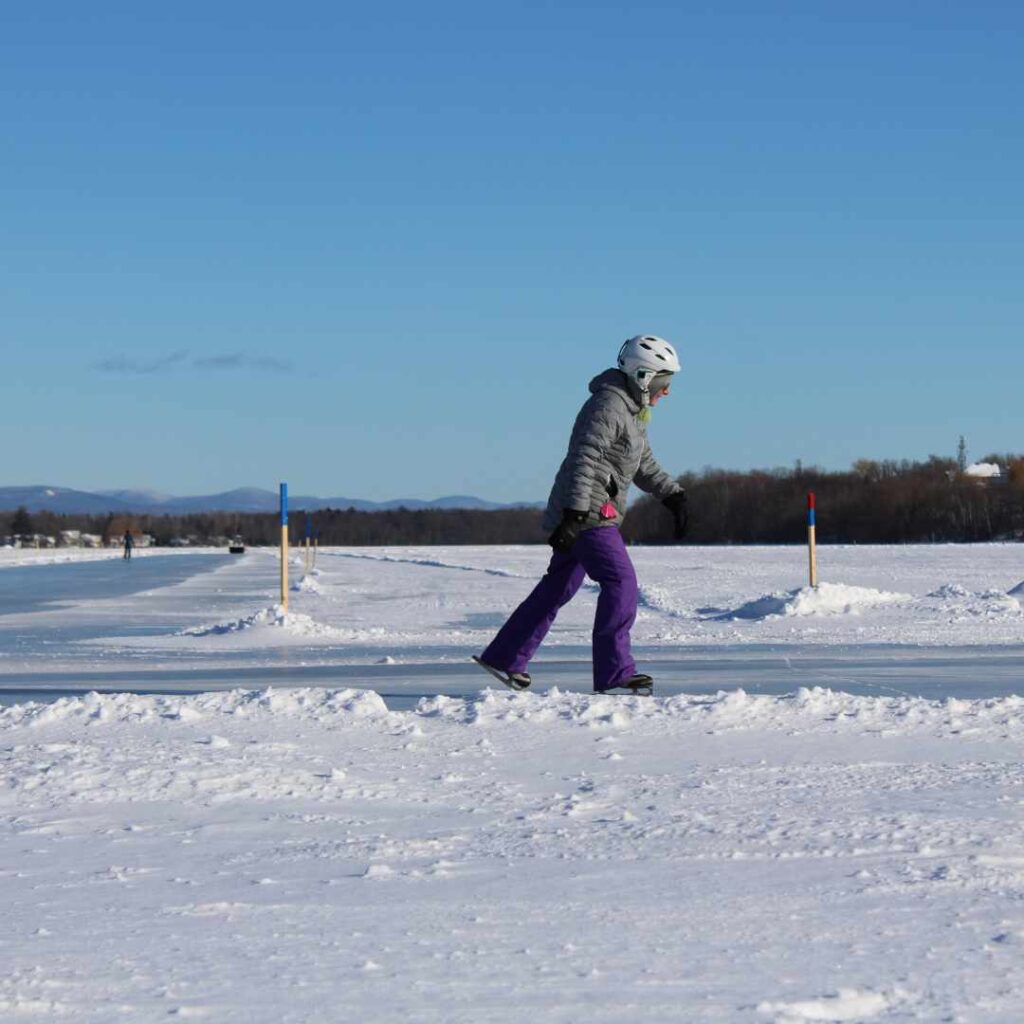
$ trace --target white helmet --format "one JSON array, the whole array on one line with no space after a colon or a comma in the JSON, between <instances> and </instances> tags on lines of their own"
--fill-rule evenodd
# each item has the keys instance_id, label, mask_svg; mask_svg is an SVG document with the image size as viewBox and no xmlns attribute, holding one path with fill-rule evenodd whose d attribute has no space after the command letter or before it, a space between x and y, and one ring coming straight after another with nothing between
<instances>
[{"instance_id":1,"label":"white helmet","mask_svg":"<svg viewBox=\"0 0 1024 1024\"><path fill-rule=\"evenodd\" d=\"M658 373L677 373L682 369L674 347L662 338L651 335L642 335L630 338L621 347L618 357L618 366L629 378L637 383L642 395L646 398L651 379Z\"/></svg>"}]
</instances>

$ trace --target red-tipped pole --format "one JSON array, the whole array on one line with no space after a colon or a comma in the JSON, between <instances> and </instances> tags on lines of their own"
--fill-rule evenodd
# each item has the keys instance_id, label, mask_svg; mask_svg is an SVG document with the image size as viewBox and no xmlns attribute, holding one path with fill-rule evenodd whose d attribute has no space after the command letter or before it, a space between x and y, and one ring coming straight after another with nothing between
<instances>
[{"instance_id":1,"label":"red-tipped pole","mask_svg":"<svg viewBox=\"0 0 1024 1024\"><path fill-rule=\"evenodd\" d=\"M809 564L809 578L811 587L816 588L818 584L817 575L816 540L816 501L814 492L809 492L807 496Z\"/></svg>"}]
</instances>

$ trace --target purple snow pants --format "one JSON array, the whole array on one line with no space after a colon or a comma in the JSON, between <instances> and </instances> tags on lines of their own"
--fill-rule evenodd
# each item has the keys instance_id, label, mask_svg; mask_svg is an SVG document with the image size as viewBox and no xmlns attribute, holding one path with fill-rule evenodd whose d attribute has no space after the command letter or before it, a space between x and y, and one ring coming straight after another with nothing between
<instances>
[{"instance_id":1,"label":"purple snow pants","mask_svg":"<svg viewBox=\"0 0 1024 1024\"><path fill-rule=\"evenodd\" d=\"M638 594L636 574L617 527L597 527L583 532L570 551L554 553L546 573L528 597L519 605L481 656L487 664L508 672L523 672L552 625L560 608L574 596L586 575L601 585L592 637L593 653L593 678L595 690L607 689L633 676L636 671L630 648L630 631L636 616Z\"/></svg>"}]
</instances>

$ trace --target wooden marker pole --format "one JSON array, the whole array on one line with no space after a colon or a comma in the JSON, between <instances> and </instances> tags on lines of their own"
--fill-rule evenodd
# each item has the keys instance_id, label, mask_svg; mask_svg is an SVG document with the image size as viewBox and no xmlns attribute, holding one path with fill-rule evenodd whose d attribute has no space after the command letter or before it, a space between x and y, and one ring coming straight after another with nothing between
<instances>
[{"instance_id":1,"label":"wooden marker pole","mask_svg":"<svg viewBox=\"0 0 1024 1024\"><path fill-rule=\"evenodd\" d=\"M305 572L308 574L311 570L311 556L310 549L312 526L308 511L305 516Z\"/></svg>"},{"instance_id":2,"label":"wooden marker pole","mask_svg":"<svg viewBox=\"0 0 1024 1024\"><path fill-rule=\"evenodd\" d=\"M818 582L816 547L816 501L814 492L809 492L807 498L808 520L809 577L811 587L816 589Z\"/></svg>"},{"instance_id":3,"label":"wooden marker pole","mask_svg":"<svg viewBox=\"0 0 1024 1024\"><path fill-rule=\"evenodd\" d=\"M280 602L283 612L287 613L288 607L288 494L287 483L281 482L280 487L280 511L281 533L280 553L281 573L281 598Z\"/></svg>"}]
</instances>

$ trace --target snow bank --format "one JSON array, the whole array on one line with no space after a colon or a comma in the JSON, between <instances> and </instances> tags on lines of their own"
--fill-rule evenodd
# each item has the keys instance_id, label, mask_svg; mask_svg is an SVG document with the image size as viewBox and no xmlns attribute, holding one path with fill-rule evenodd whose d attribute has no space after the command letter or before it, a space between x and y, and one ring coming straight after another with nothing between
<instances>
[{"instance_id":1,"label":"snow bank","mask_svg":"<svg viewBox=\"0 0 1024 1024\"><path fill-rule=\"evenodd\" d=\"M269 688L261 690L238 690L181 696L173 695L101 694L94 692L83 696L63 698L51 703L31 702L13 705L0 710L0 731L26 726L37 727L65 723L82 725L169 722L190 724L222 716L250 719L264 717L286 720L301 718L328 726L342 724L347 720L385 717L392 714L378 694L369 690L310 688L280 689Z\"/></svg>"},{"instance_id":2,"label":"snow bank","mask_svg":"<svg viewBox=\"0 0 1024 1024\"><path fill-rule=\"evenodd\" d=\"M348 631L341 630L318 622L308 615L292 612L286 612L281 605L274 605L239 619L232 621L185 628L174 635L185 637L206 637L237 633L258 627L278 629L293 636L313 638L347 639L350 635Z\"/></svg>"},{"instance_id":3,"label":"snow bank","mask_svg":"<svg viewBox=\"0 0 1024 1024\"><path fill-rule=\"evenodd\" d=\"M694 616L694 610L685 603L671 587L654 585L642 585L638 589L638 607L675 618L690 618Z\"/></svg>"},{"instance_id":4,"label":"snow bank","mask_svg":"<svg viewBox=\"0 0 1024 1024\"><path fill-rule=\"evenodd\" d=\"M708 607L695 609L687 605L670 587L654 585L640 586L639 591L639 607L674 618L725 621L743 620L752 621L787 617L853 615L865 610L888 605L905 605L914 599L908 594L892 593L875 589L834 583L822 583L816 588L806 587L763 595L732 609Z\"/></svg>"},{"instance_id":5,"label":"snow bank","mask_svg":"<svg viewBox=\"0 0 1024 1024\"><path fill-rule=\"evenodd\" d=\"M837 993L814 999L789 1002L762 1002L757 1007L758 1013L774 1015L776 1024L802 1024L806 1022L826 1022L832 1024L843 1022L862 1022L874 1018L894 1005L894 1001L880 993L841 989Z\"/></svg>"},{"instance_id":6,"label":"snow bank","mask_svg":"<svg viewBox=\"0 0 1024 1024\"><path fill-rule=\"evenodd\" d=\"M318 594L322 594L322 587L316 578L314 578L314 573L305 574L297 581L291 585L291 591L302 593Z\"/></svg>"},{"instance_id":7,"label":"snow bank","mask_svg":"<svg viewBox=\"0 0 1024 1024\"><path fill-rule=\"evenodd\" d=\"M821 582L817 588L805 587L795 590L765 595L721 616L725 618L752 620L774 617L855 614L861 611L881 606L903 604L912 600L911 595L883 591L871 588Z\"/></svg>"},{"instance_id":8,"label":"snow bank","mask_svg":"<svg viewBox=\"0 0 1024 1024\"><path fill-rule=\"evenodd\" d=\"M694 727L713 732L755 729L793 734L854 732L890 735L928 734L935 736L961 735L967 732L992 738L1024 737L1024 697L1016 696L986 700L957 700L932 701L915 697L865 697L813 686L783 696L749 695L743 689L707 695L683 695L661 698L561 693L555 688L543 694L516 694L487 690L471 699L437 696L420 700L415 714L480 727L511 722L536 726L579 727L595 730L624 730L657 728L659 732L687 732Z\"/></svg>"},{"instance_id":9,"label":"snow bank","mask_svg":"<svg viewBox=\"0 0 1024 1024\"><path fill-rule=\"evenodd\" d=\"M632 730L685 733L696 727L705 732L757 729L795 734L848 732L893 735L927 734L932 736L977 735L991 739L1024 738L1024 697L933 701L916 697L864 697L814 686L781 696L749 695L742 690L661 698L563 693L556 689L539 694L484 690L474 698L423 697L412 712L391 712L378 694L370 690L311 688L244 690L183 695L90 694L44 703L21 703L0 710L0 731L26 726L176 723L193 724L214 718L304 720L333 728L355 719L386 718L395 723L429 718L459 725L490 727L511 723L542 729Z\"/></svg>"},{"instance_id":10,"label":"snow bank","mask_svg":"<svg viewBox=\"0 0 1024 1024\"><path fill-rule=\"evenodd\" d=\"M936 606L939 611L949 614L952 621L975 618L996 618L1021 615L1022 611L1020 602L1015 595L1016 588L1008 593L999 590L991 589L980 591L972 591L957 583L947 583L927 595L927 600L923 604Z\"/></svg>"}]
</instances>

